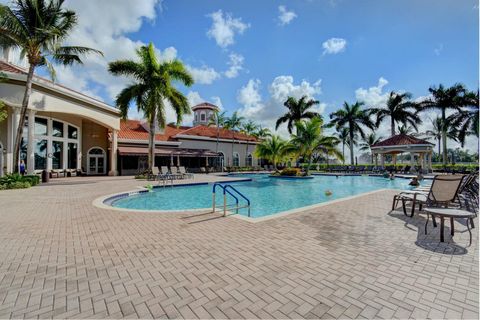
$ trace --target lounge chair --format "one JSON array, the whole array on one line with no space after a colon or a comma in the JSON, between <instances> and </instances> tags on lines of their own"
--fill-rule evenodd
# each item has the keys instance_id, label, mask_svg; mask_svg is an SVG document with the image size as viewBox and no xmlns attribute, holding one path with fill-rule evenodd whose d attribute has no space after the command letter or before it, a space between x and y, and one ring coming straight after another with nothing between
<instances>
[{"instance_id":1,"label":"lounge chair","mask_svg":"<svg viewBox=\"0 0 480 320\"><path fill-rule=\"evenodd\" d=\"M157 180L160 174L160 169L159 171L158 167L153 167L152 169L152 173L148 175L147 176L147 180Z\"/></svg>"},{"instance_id":2,"label":"lounge chair","mask_svg":"<svg viewBox=\"0 0 480 320\"><path fill-rule=\"evenodd\" d=\"M171 173L173 178L176 179L183 179L184 177L184 175L179 171L178 167L174 166L175 167L171 167Z\"/></svg>"},{"instance_id":3,"label":"lounge chair","mask_svg":"<svg viewBox=\"0 0 480 320\"><path fill-rule=\"evenodd\" d=\"M180 166L179 169L180 175L181 173L184 177L188 178L192 178L192 179L194 178L194 174L192 173L188 173L185 168L186 167Z\"/></svg>"},{"instance_id":4,"label":"lounge chair","mask_svg":"<svg viewBox=\"0 0 480 320\"><path fill-rule=\"evenodd\" d=\"M402 192L394 196L392 206L392 212L401 200L404 214L408 216L406 208L406 203L411 201L412 207L410 217L414 217L415 207L419 203L419 210L422 210L422 206L426 205L431 206L442 206L447 207L454 202L457 197L458 192L465 175L437 175L433 180L431 187L428 193L419 191Z\"/></svg>"},{"instance_id":5,"label":"lounge chair","mask_svg":"<svg viewBox=\"0 0 480 320\"><path fill-rule=\"evenodd\" d=\"M207 172L207 171L205 167L200 167L200 173L202 173L206 174Z\"/></svg>"}]
</instances>

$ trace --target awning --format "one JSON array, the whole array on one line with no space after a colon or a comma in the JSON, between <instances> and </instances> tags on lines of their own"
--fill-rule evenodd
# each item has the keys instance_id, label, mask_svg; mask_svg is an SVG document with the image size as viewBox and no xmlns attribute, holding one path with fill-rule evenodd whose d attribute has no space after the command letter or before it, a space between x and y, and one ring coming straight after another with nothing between
<instances>
[{"instance_id":1,"label":"awning","mask_svg":"<svg viewBox=\"0 0 480 320\"><path fill-rule=\"evenodd\" d=\"M220 155L216 153L207 149L197 149L175 148L155 148L155 155L160 156L169 156L192 157L217 157ZM131 156L141 156L148 155L148 148L138 147L125 147L121 146L123 147L118 147L118 151L120 155Z\"/></svg>"}]
</instances>

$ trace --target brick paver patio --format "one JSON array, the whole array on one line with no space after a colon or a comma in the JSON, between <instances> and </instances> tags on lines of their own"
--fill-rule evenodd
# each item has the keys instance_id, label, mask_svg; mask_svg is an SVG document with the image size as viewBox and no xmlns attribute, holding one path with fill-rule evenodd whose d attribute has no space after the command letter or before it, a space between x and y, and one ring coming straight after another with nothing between
<instances>
[{"instance_id":1,"label":"brick paver patio","mask_svg":"<svg viewBox=\"0 0 480 320\"><path fill-rule=\"evenodd\" d=\"M447 236L448 243L440 244L438 231L431 228L427 237L423 235L424 217L406 218L399 210L389 214L393 191L382 191L312 210L254 224L233 217L212 219L211 215L192 217L191 213L178 214L134 213L100 209L91 205L95 198L111 193L129 190L142 183L125 177L55 179L52 184L29 189L0 192L0 318L152 318L467 318L478 318L478 228L474 229L473 245L469 248L466 227L458 224L454 240Z\"/></svg>"}]
</instances>

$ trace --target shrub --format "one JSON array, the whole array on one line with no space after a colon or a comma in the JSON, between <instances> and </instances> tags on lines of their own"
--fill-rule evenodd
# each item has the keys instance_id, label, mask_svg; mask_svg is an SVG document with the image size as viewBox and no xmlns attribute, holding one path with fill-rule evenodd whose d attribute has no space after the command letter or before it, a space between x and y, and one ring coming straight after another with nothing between
<instances>
[{"instance_id":1,"label":"shrub","mask_svg":"<svg viewBox=\"0 0 480 320\"><path fill-rule=\"evenodd\" d=\"M17 173L12 173L14 174L8 174L5 176L0 178L0 190L13 189L19 189L28 188L39 183L39 177L35 175L21 176L21 175Z\"/></svg>"},{"instance_id":2,"label":"shrub","mask_svg":"<svg viewBox=\"0 0 480 320\"><path fill-rule=\"evenodd\" d=\"M280 173L280 175L285 176L297 176L301 175L301 170L298 168L284 168Z\"/></svg>"},{"instance_id":3,"label":"shrub","mask_svg":"<svg viewBox=\"0 0 480 320\"><path fill-rule=\"evenodd\" d=\"M27 175L23 176L23 181L29 182L31 186L35 186L39 184L40 182L40 177L37 175Z\"/></svg>"},{"instance_id":4,"label":"shrub","mask_svg":"<svg viewBox=\"0 0 480 320\"><path fill-rule=\"evenodd\" d=\"M17 181L7 185L7 189L22 189L31 187L30 183L25 181Z\"/></svg>"}]
</instances>

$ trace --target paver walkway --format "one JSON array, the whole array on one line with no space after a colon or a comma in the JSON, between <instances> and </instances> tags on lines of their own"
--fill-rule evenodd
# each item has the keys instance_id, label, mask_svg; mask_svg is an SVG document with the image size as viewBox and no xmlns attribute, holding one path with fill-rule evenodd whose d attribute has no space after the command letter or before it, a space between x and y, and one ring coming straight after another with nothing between
<instances>
[{"instance_id":1,"label":"paver walkway","mask_svg":"<svg viewBox=\"0 0 480 320\"><path fill-rule=\"evenodd\" d=\"M252 223L232 217L214 219L210 216L191 217L191 213L179 214L133 213L95 208L91 203L95 198L111 193L129 190L142 183L126 177L56 179L52 184L29 189L0 192L0 318L104 318L179 318L472 318L478 318L478 228L474 229L473 246L468 248L468 235L464 226L458 225L453 242L447 235L448 244L439 244L438 230L431 230L427 237L423 233L424 217L406 218L399 210L389 214L393 191L383 191L312 210L258 223Z\"/></svg>"}]
</instances>

